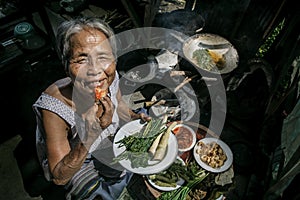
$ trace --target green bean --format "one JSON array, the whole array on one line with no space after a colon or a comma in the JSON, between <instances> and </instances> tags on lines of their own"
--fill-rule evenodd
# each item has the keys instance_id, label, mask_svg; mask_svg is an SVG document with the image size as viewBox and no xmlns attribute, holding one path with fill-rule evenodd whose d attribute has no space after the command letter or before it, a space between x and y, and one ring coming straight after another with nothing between
<instances>
[{"instance_id":1,"label":"green bean","mask_svg":"<svg viewBox=\"0 0 300 200\"><path fill-rule=\"evenodd\" d=\"M156 176L155 174L154 181L158 180L156 181L161 181L167 183L176 183L178 180L179 179L175 176L174 176L170 178L167 177L163 175L157 174Z\"/></svg>"},{"instance_id":2,"label":"green bean","mask_svg":"<svg viewBox=\"0 0 300 200\"><path fill-rule=\"evenodd\" d=\"M177 200L181 200L186 199L186 197L189 192L189 191L206 178L209 174L210 173L205 173L204 169L201 174L201 176L199 176L194 179L190 181L185 185L176 190L170 192L166 192L162 193L162 195L157 199L162 200L170 200L168 199Z\"/></svg>"},{"instance_id":3,"label":"green bean","mask_svg":"<svg viewBox=\"0 0 300 200\"><path fill-rule=\"evenodd\" d=\"M126 151L123 152L116 157L112 159L114 160L111 162L112 165L117 163L118 162L122 160L128 159L129 155L130 154Z\"/></svg>"},{"instance_id":4,"label":"green bean","mask_svg":"<svg viewBox=\"0 0 300 200\"><path fill-rule=\"evenodd\" d=\"M157 180L153 182L155 183L155 184L162 187L176 187L177 184L175 183L177 182L173 183L169 183L158 180Z\"/></svg>"},{"instance_id":5,"label":"green bean","mask_svg":"<svg viewBox=\"0 0 300 200\"><path fill-rule=\"evenodd\" d=\"M157 136L163 131L167 128L163 127L164 123L162 119L153 119L149 122L148 122L146 126L144 126L142 130L132 135L126 136L120 140L116 142L115 143L115 144L119 144L118 147L124 147L126 148L126 152L131 152L125 156L123 155L119 155L116 159L115 157L114 161L119 161L123 159L128 159L131 161L131 165L133 168L140 167L144 167L148 166L148 160L150 159L148 155L148 150Z\"/></svg>"}]
</instances>

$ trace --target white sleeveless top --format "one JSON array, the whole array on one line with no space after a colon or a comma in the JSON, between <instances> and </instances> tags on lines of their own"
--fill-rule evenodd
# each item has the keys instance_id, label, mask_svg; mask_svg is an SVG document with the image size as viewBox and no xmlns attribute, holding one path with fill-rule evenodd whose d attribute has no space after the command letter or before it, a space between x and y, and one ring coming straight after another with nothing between
<instances>
[{"instance_id":1,"label":"white sleeveless top","mask_svg":"<svg viewBox=\"0 0 300 200\"><path fill-rule=\"evenodd\" d=\"M56 114L66 121L71 127L72 136L69 140L71 147L75 144L78 139L77 135L79 127L83 127L82 124L84 124L79 116L67 105L61 101L43 92L41 95L33 105L33 109L36 115L37 128L36 129L36 144L38 157L42 167L44 171L44 174L47 180L51 180L51 175L49 169L47 157L47 153L45 139L45 132L42 119L41 109L45 109L50 111ZM119 119L116 109L118 105L117 97L117 93L119 89L119 78L117 72L115 78L113 82L109 88L112 102L115 108L111 124L105 129L102 132L92 145L89 151L90 154L97 148L101 141L102 141L109 136L115 134L119 126ZM65 80L68 81L68 79Z\"/></svg>"}]
</instances>

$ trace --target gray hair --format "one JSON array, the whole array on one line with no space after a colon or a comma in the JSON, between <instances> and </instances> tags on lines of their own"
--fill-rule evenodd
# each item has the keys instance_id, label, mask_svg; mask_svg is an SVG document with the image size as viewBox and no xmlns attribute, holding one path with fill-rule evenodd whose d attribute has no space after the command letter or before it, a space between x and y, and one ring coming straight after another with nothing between
<instances>
[{"instance_id":1,"label":"gray hair","mask_svg":"<svg viewBox=\"0 0 300 200\"><path fill-rule=\"evenodd\" d=\"M107 23L98 18L93 17L89 18L81 17L82 18L77 18L65 21L60 24L57 28L56 39L56 43L58 52L61 56L61 59L66 71L68 68L71 50L71 46L70 39L74 34L78 33L83 30L89 28L93 28L98 30L105 34L108 39L110 42L113 53L116 58L116 43L113 30L111 28Z\"/></svg>"}]
</instances>

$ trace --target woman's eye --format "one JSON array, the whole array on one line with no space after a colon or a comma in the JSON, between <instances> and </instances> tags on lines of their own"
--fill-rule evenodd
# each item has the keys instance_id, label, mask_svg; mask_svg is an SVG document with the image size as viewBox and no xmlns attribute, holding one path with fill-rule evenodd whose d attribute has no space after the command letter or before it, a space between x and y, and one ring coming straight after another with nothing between
<instances>
[{"instance_id":1,"label":"woman's eye","mask_svg":"<svg viewBox=\"0 0 300 200\"><path fill-rule=\"evenodd\" d=\"M75 62L73 63L80 64L84 64L88 62L88 60L84 58L79 59L75 60Z\"/></svg>"},{"instance_id":2,"label":"woman's eye","mask_svg":"<svg viewBox=\"0 0 300 200\"><path fill-rule=\"evenodd\" d=\"M98 61L102 61L107 60L107 57L98 57Z\"/></svg>"},{"instance_id":3,"label":"woman's eye","mask_svg":"<svg viewBox=\"0 0 300 200\"><path fill-rule=\"evenodd\" d=\"M103 57L98 57L98 62L107 62L105 63L109 62L112 62L113 60L113 58L106 56L108 57L101 56Z\"/></svg>"}]
</instances>

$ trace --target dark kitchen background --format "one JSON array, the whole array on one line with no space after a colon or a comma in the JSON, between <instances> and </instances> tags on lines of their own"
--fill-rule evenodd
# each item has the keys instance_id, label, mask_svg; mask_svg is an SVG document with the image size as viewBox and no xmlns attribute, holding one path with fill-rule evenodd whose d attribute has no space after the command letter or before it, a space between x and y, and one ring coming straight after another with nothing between
<instances>
[{"instance_id":1,"label":"dark kitchen background","mask_svg":"<svg viewBox=\"0 0 300 200\"><path fill-rule=\"evenodd\" d=\"M227 116L221 138L229 144L235 155L235 165L240 175L239 199L300 199L300 195L293 189L299 182L300 165L299 161L300 139L299 110L299 104L299 78L300 48L299 41L300 11L292 0L218 0L112 0L108 1L86 0L30 0L26 1L16 0L0 0L0 55L1 119L0 152L1 156L0 165L0 199L28 200L33 199L41 199L41 197L25 187L41 187L30 179L30 174L37 168L34 155L34 143L35 121L31 106L39 95L49 84L65 75L54 46L55 29L58 23L66 19L78 16L96 16L108 22L116 33L134 28L151 26L162 27L181 31L190 36L194 35L202 28L201 33L210 33L219 35L229 40L237 50L239 58L238 68L222 77L227 91ZM143 58L148 58L149 51L140 51L128 56L134 61L121 60L117 67L121 72L127 64L132 65L145 61ZM285 124L294 123L294 127L287 132L283 132L281 127ZM294 122L285 121L291 112L296 112ZM180 61L181 68L188 67L185 61ZM209 103L202 106L204 111L209 107ZM289 153L288 161L285 156L284 151ZM204 116L202 124L207 125ZM283 193L283 198L277 195ZM286 139L284 144L282 138Z\"/></svg>"}]
</instances>

